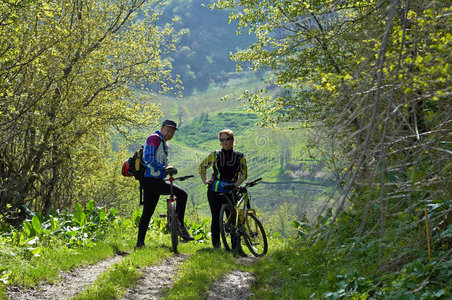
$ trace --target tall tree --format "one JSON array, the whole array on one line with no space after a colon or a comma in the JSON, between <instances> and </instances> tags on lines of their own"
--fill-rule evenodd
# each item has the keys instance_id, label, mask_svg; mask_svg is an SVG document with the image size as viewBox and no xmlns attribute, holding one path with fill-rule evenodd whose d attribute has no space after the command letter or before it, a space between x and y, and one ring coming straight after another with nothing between
<instances>
[{"instance_id":1,"label":"tall tree","mask_svg":"<svg viewBox=\"0 0 452 300\"><path fill-rule=\"evenodd\" d=\"M436 220L434 225L443 230L449 225L452 169L449 162L452 155L451 141L451 106L450 97L452 90L451 54L449 50L452 41L449 29L452 23L450 1L331 1L327 0L305 1L271 0L256 1L246 0L218 0L211 8L232 9L230 19L239 21L239 31L248 30L256 34L257 42L231 56L239 63L250 62L255 69L269 70L268 83L280 87L281 93L276 97L270 97L265 89L255 94L246 92L242 97L255 109L262 113L264 124L294 120L305 121L329 130L315 131L319 138L317 144L332 140L330 160L340 159L339 180L345 190L335 203L336 213L332 219L337 220L346 207L353 207L362 224L355 228L355 233L380 236L380 257L389 223L402 215L412 219L422 207L429 207ZM406 237L411 227L405 226L398 229L396 237ZM394 246L395 240L385 244Z\"/></svg>"},{"instance_id":2,"label":"tall tree","mask_svg":"<svg viewBox=\"0 0 452 300\"><path fill-rule=\"evenodd\" d=\"M0 170L2 175L0 181L0 209L10 207L14 210L27 206L44 213L51 207L68 208L83 192L80 185L93 168L102 168L103 156L109 151L109 131L114 128L120 130L126 125L150 125L158 114L158 109L134 93L133 89L152 84L160 86L160 92L167 92L171 82L170 65L165 59L165 55L174 50L174 45L177 35L172 32L171 26L157 27L159 1L130 0L110 1L86 1L74 0L52 1L31 0L27 1L1 1L0 6L0 106Z\"/></svg>"}]
</instances>

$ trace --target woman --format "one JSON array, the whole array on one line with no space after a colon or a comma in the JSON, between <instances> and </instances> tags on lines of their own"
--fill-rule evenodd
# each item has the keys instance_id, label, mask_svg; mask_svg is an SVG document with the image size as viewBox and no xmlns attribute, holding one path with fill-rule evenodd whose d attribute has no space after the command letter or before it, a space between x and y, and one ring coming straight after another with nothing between
<instances>
[{"instance_id":1,"label":"woman","mask_svg":"<svg viewBox=\"0 0 452 300\"><path fill-rule=\"evenodd\" d=\"M243 154L233 150L234 142L234 135L232 131L228 129L224 129L218 133L218 135L222 149L218 151L213 152L203 160L199 167L199 173L204 184L208 185L207 195L212 215L211 232L212 243L214 248L218 249L221 247L220 238L220 228L219 223L221 206L227 201L220 193L230 193L230 191L226 191L221 188L225 185L233 182L237 188L247 177L247 165ZM206 170L212 166L213 172L211 179L206 179Z\"/></svg>"}]
</instances>

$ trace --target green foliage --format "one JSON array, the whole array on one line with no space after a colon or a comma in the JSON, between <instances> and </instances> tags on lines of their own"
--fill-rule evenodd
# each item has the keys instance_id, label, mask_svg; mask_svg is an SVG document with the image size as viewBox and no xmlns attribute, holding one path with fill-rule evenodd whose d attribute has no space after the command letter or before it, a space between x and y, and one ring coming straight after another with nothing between
<instances>
[{"instance_id":1,"label":"green foliage","mask_svg":"<svg viewBox=\"0 0 452 300\"><path fill-rule=\"evenodd\" d=\"M173 286L164 293L165 298L170 299L194 299L206 294L210 284L220 277L223 274L225 274L232 270L235 266L234 258L231 254L224 251L218 251L214 249L204 249L199 250L192 254L189 260L180 266L177 280Z\"/></svg>"},{"instance_id":2,"label":"green foliage","mask_svg":"<svg viewBox=\"0 0 452 300\"><path fill-rule=\"evenodd\" d=\"M93 174L94 170L102 170L110 153L109 136L112 127L126 136L129 126L148 126L154 123L159 114L157 107L149 101L150 93L145 96L133 92L132 88L141 88L145 85L159 84L163 93L169 90L168 84L172 82L169 62L162 58L160 54L173 51L177 37L169 26L156 27L158 16L155 9L161 4L159 0L148 2L133 0L122 6L111 2L97 1L84 5L72 0L43 2L39 1L26 1L18 5L2 1L0 8L5 18L1 20L0 41L0 96L2 103L0 110L0 164L1 180L0 207L4 212L9 204L8 217L12 218L11 222L21 223L25 216L21 206L25 205L43 213L52 207L71 209L76 202L85 203L92 199L80 198L98 191L88 188L102 184Z\"/></svg>"},{"instance_id":3,"label":"green foliage","mask_svg":"<svg viewBox=\"0 0 452 300\"><path fill-rule=\"evenodd\" d=\"M206 229L208 221L209 220L205 219L200 222L194 221L190 222L190 223L186 222L186 227L195 239L196 242L204 243L209 239L208 235L209 233Z\"/></svg>"},{"instance_id":4,"label":"green foliage","mask_svg":"<svg viewBox=\"0 0 452 300\"><path fill-rule=\"evenodd\" d=\"M184 88L183 92L185 96L197 95L208 90L213 86L223 85L232 80L243 77L234 73L235 69L235 65L229 58L231 52L237 49L242 49L248 46L255 38L251 35L243 36L237 39L234 26L228 24L227 19L228 12L212 11L201 1L188 1L170 0L168 4L162 11L161 21L174 23L174 30L181 34L185 37L181 41L181 46L170 57L174 72L179 75L183 84Z\"/></svg>"},{"instance_id":5,"label":"green foliage","mask_svg":"<svg viewBox=\"0 0 452 300\"><path fill-rule=\"evenodd\" d=\"M280 124L292 120L302 121L299 126L309 125L320 126L311 138L310 146L318 148L326 165L331 167L339 180L338 195L332 194L322 209L332 208L331 217L320 217L310 234L317 240L332 239L328 247L335 247L339 257L351 256L340 263L359 263L377 272L374 276L365 271L340 273L341 277L331 275L332 286L320 289L329 292L318 297L379 297L380 289L367 285L370 279L375 286L381 280L388 289L383 291L385 296L400 296L382 276L387 274L391 277L404 272L402 267L418 260L423 261L427 255L442 262L442 267L450 259L448 229L450 223L451 173L446 162L450 160L450 101L451 61L450 45L451 7L447 1L417 1L413 3L394 1L384 3L372 1L301 1L295 5L290 1L276 1L218 0L211 8L232 9L230 19L238 22L238 32L248 28L258 40L246 50L238 50L232 58L239 62L249 62L254 69L270 69L267 82L277 86L283 91L276 96L269 95L266 89L252 93L246 91L242 97L249 106L260 113L264 124ZM422 298L446 297L443 291L450 288L450 281L430 280L436 273L420 272L418 278L412 277L405 282L399 280L403 295L413 293ZM431 253L425 253L430 242ZM301 236L307 236L303 229Z\"/></svg>"},{"instance_id":6,"label":"green foliage","mask_svg":"<svg viewBox=\"0 0 452 300\"><path fill-rule=\"evenodd\" d=\"M139 279L141 275L137 268L137 264L130 258L126 258L122 263L116 264L111 268L103 273L101 277L96 280L89 288L77 295L74 299L111 299L119 297L126 288Z\"/></svg>"},{"instance_id":7,"label":"green foliage","mask_svg":"<svg viewBox=\"0 0 452 300\"><path fill-rule=\"evenodd\" d=\"M88 248L98 249L97 243L104 241L109 233L115 228L118 220L116 212L112 211L107 213L104 208L96 207L92 201L83 209L79 204L75 214L63 213L56 211L52 211L45 216L41 216L41 221L37 214L33 215L31 220L24 220L22 230L13 228L6 230L2 233L0 251L3 252L0 267L2 274L2 280L5 285L10 281L17 283L21 277L20 272L25 276L22 280L29 283L30 277L44 278L56 270L52 269L43 273L41 269L46 267L46 258L51 260L54 252L57 264L62 263L58 260L60 255L67 255L75 252L74 250L83 247L89 252ZM29 265L34 265L37 273L33 275L33 268L29 268ZM22 266L23 261L29 261L23 267ZM64 266L55 266L55 268L60 268ZM16 264L21 265L20 269ZM39 258L43 256L43 261Z\"/></svg>"},{"instance_id":8,"label":"green foliage","mask_svg":"<svg viewBox=\"0 0 452 300\"><path fill-rule=\"evenodd\" d=\"M345 241L339 241L337 237L322 238L315 243L305 239L285 243L283 247L273 248L269 255L252 267L257 277L257 285L254 290L255 297L264 299L277 298L330 299L448 299L450 295L450 268L446 262L440 259L429 262L425 258L402 264L400 271L379 273L369 253L372 249L368 249L359 253L353 253L348 250L349 243ZM424 280L428 274L428 282Z\"/></svg>"}]
</instances>

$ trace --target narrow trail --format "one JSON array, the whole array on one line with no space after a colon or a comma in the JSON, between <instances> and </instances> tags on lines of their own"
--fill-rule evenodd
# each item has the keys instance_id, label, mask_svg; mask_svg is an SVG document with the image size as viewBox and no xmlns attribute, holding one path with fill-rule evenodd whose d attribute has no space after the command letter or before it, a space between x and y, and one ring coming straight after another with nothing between
<instances>
[{"instance_id":1,"label":"narrow trail","mask_svg":"<svg viewBox=\"0 0 452 300\"><path fill-rule=\"evenodd\" d=\"M160 296L163 289L172 285L174 281L173 279L177 272L179 264L186 260L190 256L186 255L180 254L178 255L174 255L164 259L157 265L147 267L141 271L143 275L138 284L128 289L122 299L128 300L131 299L158 299Z\"/></svg>"},{"instance_id":2,"label":"narrow trail","mask_svg":"<svg viewBox=\"0 0 452 300\"><path fill-rule=\"evenodd\" d=\"M217 281L213 283L211 288L208 292L207 300L211 300L226 299L230 300L247 299L251 296L250 292L250 288L253 283L254 285L255 279L252 273L242 271L238 270L235 270L230 273L224 276Z\"/></svg>"},{"instance_id":3,"label":"narrow trail","mask_svg":"<svg viewBox=\"0 0 452 300\"><path fill-rule=\"evenodd\" d=\"M223 276L212 284L210 289L207 294L207 300L217 300L221 299L236 300L249 299L252 295L250 291L251 286L256 282L256 280L253 274L249 272L245 272L240 270L233 270L233 271ZM238 259L239 264L249 265L254 264L258 259L255 257L243 257Z\"/></svg>"},{"instance_id":4,"label":"narrow trail","mask_svg":"<svg viewBox=\"0 0 452 300\"><path fill-rule=\"evenodd\" d=\"M41 283L33 288L29 288L25 289L20 287L13 287L8 289L7 294L10 299L24 300L27 299L69 299L75 296L84 289L95 281L100 274L101 274L114 264L120 263L125 257L119 255L85 267L80 267L67 272L61 272L57 280L56 284Z\"/></svg>"},{"instance_id":5,"label":"narrow trail","mask_svg":"<svg viewBox=\"0 0 452 300\"><path fill-rule=\"evenodd\" d=\"M44 282L32 288L12 287L8 288L7 293L8 299L25 300L40 299L71 299L90 285L104 272L113 265L121 263L124 257L119 255L85 267L80 267L67 272L61 272L55 285ZM170 287L173 283L178 270L178 266L183 262L188 259L189 255L181 254L177 254L161 260L157 265L149 266L141 270L143 275L138 284L127 289L122 299L126 300L135 299L160 299L164 288ZM237 270L233 270L213 283L207 294L207 299L211 300L224 299L247 299L251 296L250 291L250 287L255 283L254 274ZM249 265L256 262L256 258L252 257L238 258L238 260L241 264Z\"/></svg>"}]
</instances>

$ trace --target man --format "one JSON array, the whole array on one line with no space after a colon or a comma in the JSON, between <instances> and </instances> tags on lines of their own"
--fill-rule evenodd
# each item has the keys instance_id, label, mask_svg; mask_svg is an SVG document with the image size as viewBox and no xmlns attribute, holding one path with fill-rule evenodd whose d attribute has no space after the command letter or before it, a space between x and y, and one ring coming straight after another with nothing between
<instances>
[{"instance_id":1,"label":"man","mask_svg":"<svg viewBox=\"0 0 452 300\"><path fill-rule=\"evenodd\" d=\"M166 195L170 194L170 184L164 180L166 176L164 169L168 164L168 146L167 141L171 140L177 128L177 124L171 120L165 120L160 129L155 132L148 137L144 145L143 155L143 159L146 169L142 182L144 192L143 211L139 224L137 243L135 248L140 248L145 246L144 240L152 216L159 199L160 195ZM194 240L187 230L184 224L184 217L187 198L187 193L181 188L173 184L173 191L177 199L176 210L181 226L180 235L184 241Z\"/></svg>"}]
</instances>

